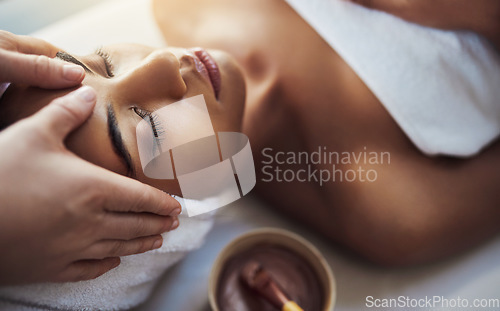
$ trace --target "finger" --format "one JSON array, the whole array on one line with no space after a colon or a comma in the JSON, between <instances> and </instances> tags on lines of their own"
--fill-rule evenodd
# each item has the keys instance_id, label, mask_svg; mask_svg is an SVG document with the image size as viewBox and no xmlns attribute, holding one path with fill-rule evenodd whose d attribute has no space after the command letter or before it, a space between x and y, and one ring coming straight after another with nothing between
<instances>
[{"instance_id":1,"label":"finger","mask_svg":"<svg viewBox=\"0 0 500 311\"><path fill-rule=\"evenodd\" d=\"M56 276L52 281L57 282L74 282L86 280L94 279L115 268L120 264L120 257L113 257L99 260L84 260L75 262L71 264L63 271Z\"/></svg>"},{"instance_id":2,"label":"finger","mask_svg":"<svg viewBox=\"0 0 500 311\"><path fill-rule=\"evenodd\" d=\"M79 89L62 97L58 98L42 109L30 118L26 122L36 128L38 132L46 133L48 138L53 139L61 146L63 141L68 134L79 126L88 119L92 112L95 105L96 98L96 94L94 90L88 86L84 86Z\"/></svg>"},{"instance_id":3,"label":"finger","mask_svg":"<svg viewBox=\"0 0 500 311\"><path fill-rule=\"evenodd\" d=\"M177 217L163 216L147 213L107 213L106 217L102 219L105 226L102 227L101 238L104 239L112 239L129 240L142 237L160 234L175 229L178 225L178 221Z\"/></svg>"},{"instance_id":4,"label":"finger","mask_svg":"<svg viewBox=\"0 0 500 311\"><path fill-rule=\"evenodd\" d=\"M112 257L118 257L125 256L142 253L155 249L161 248L163 242L163 238L159 235L144 237L126 241L122 240L104 240L93 245L85 252L85 255L91 258L99 259L103 258Z\"/></svg>"},{"instance_id":5,"label":"finger","mask_svg":"<svg viewBox=\"0 0 500 311\"><path fill-rule=\"evenodd\" d=\"M85 74L84 69L80 66L63 62L59 60L49 58L46 56L21 54L21 53L0 50L0 82L20 83L43 88L64 88L74 86L80 84L83 80Z\"/></svg>"},{"instance_id":6,"label":"finger","mask_svg":"<svg viewBox=\"0 0 500 311\"><path fill-rule=\"evenodd\" d=\"M58 48L47 42L41 39L36 38L28 36L18 35L2 30L0 30L0 48L7 50L28 54L44 55L50 57L54 57L59 50Z\"/></svg>"},{"instance_id":7,"label":"finger","mask_svg":"<svg viewBox=\"0 0 500 311\"><path fill-rule=\"evenodd\" d=\"M103 187L107 187L105 193L113 193L113 196L108 195L104 198L106 201L104 205L107 211L114 212L148 212L163 216L175 216L179 215L181 211L181 207L180 203L169 195L162 191L142 183L138 181L115 174L106 174L106 178L103 182Z\"/></svg>"},{"instance_id":8,"label":"finger","mask_svg":"<svg viewBox=\"0 0 500 311\"><path fill-rule=\"evenodd\" d=\"M163 216L147 213L108 213L104 221L106 225L103 229L102 238L105 239L114 239L129 240L142 237L160 234L175 229L179 225L179 221L177 217Z\"/></svg>"}]
</instances>

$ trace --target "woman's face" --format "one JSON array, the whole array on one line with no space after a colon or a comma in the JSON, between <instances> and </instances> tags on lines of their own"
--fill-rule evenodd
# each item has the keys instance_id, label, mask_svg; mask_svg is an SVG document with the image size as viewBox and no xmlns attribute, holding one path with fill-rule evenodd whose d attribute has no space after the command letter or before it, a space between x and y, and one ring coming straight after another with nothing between
<instances>
[{"instance_id":1,"label":"woman's face","mask_svg":"<svg viewBox=\"0 0 500 311\"><path fill-rule=\"evenodd\" d=\"M203 94L215 132L224 131L240 131L245 97L245 84L238 66L227 54L217 51L207 51L217 64L221 77L220 91L216 85L215 90L210 78L200 70L200 63L195 55L188 50L177 48L156 49L139 45L122 44L105 47L93 54L82 57L73 57L63 53L58 55L66 61L79 63L88 69L83 84L91 86L98 92L97 104L91 118L67 138L66 143L69 150L90 162L123 175L127 175L173 194L181 194L176 180L160 180L147 178L142 171L136 140L136 127L144 115L185 98ZM35 113L54 99L73 90L45 90L18 85L12 85L1 100L2 124L9 124Z\"/></svg>"}]
</instances>

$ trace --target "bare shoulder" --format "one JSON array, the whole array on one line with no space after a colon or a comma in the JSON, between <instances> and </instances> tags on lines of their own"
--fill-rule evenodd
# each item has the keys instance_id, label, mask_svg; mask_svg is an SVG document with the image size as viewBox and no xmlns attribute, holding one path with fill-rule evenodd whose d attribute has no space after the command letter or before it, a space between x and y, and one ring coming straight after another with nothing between
<instances>
[{"instance_id":1,"label":"bare shoulder","mask_svg":"<svg viewBox=\"0 0 500 311\"><path fill-rule=\"evenodd\" d=\"M377 260L391 262L398 264L419 263L446 257L468 249L499 233L500 199L497 186L500 181L500 142L496 142L481 154L471 159L460 159L441 157L429 158L416 151L398 152L392 153L391 164L379 170L377 182L371 184L353 185L351 189L352 206L358 206L367 230L377 239L375 244L366 245L361 232L353 233L353 237L361 247L373 248L370 252Z\"/></svg>"},{"instance_id":2,"label":"bare shoulder","mask_svg":"<svg viewBox=\"0 0 500 311\"><path fill-rule=\"evenodd\" d=\"M405 265L422 263L450 256L468 249L499 233L500 199L498 192L500 181L500 141L495 142L480 154L472 158L429 157L420 152L411 142L377 99L347 67L342 69L342 74L337 75L338 79L347 76L354 88L344 87L330 93L326 90L323 96L302 98L300 92L288 97L287 106L293 119L294 139L301 138L301 144L293 149L271 149L260 161L260 180L270 180L258 186L260 193L285 213L306 223L335 241L376 262L387 265ZM276 157L276 151L286 151ZM272 146L272 141L267 141L267 147ZM294 102L291 98L304 100Z\"/></svg>"}]
</instances>

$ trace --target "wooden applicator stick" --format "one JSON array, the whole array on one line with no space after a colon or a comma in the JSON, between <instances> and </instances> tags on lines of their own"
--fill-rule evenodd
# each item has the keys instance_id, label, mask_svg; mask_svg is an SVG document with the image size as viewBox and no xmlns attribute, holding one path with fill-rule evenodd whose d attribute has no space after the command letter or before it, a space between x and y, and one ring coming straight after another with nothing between
<instances>
[{"instance_id":1,"label":"wooden applicator stick","mask_svg":"<svg viewBox=\"0 0 500 311\"><path fill-rule=\"evenodd\" d=\"M240 276L241 279L248 287L256 292L278 309L284 311L304 311L300 307L287 296L260 263L256 261L249 261L241 271Z\"/></svg>"}]
</instances>

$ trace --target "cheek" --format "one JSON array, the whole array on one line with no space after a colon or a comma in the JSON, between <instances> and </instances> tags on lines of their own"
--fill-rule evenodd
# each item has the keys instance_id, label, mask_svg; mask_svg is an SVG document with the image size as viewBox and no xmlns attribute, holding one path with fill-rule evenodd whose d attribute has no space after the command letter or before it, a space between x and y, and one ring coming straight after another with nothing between
<instances>
[{"instance_id":1,"label":"cheek","mask_svg":"<svg viewBox=\"0 0 500 311\"><path fill-rule=\"evenodd\" d=\"M214 126L218 127L217 131L241 131L243 114L244 113L246 92L246 87L242 72L239 66L234 60L233 58L226 56L219 61L219 67L221 68L222 84L220 99L222 106L219 113L215 114L213 118Z\"/></svg>"}]
</instances>

